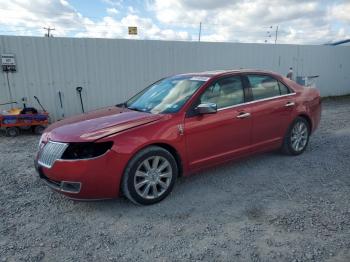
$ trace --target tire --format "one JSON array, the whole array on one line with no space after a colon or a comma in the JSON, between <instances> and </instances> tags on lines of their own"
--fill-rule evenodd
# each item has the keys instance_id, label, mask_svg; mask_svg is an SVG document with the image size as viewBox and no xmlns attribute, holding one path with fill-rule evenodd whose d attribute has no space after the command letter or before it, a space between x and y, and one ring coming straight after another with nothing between
<instances>
[{"instance_id":1,"label":"tire","mask_svg":"<svg viewBox=\"0 0 350 262\"><path fill-rule=\"evenodd\" d=\"M33 132L38 135L42 135L43 131L44 133L45 127L44 126L38 125L39 126L35 126L33 129Z\"/></svg>"},{"instance_id":2,"label":"tire","mask_svg":"<svg viewBox=\"0 0 350 262\"><path fill-rule=\"evenodd\" d=\"M163 148L156 146L151 146L144 149L137 153L129 162L125 170L122 181L122 191L129 200L138 205L149 205L157 203L161 201L169 195L173 188L178 174L178 169L176 161L173 155L168 151Z\"/></svg>"},{"instance_id":3,"label":"tire","mask_svg":"<svg viewBox=\"0 0 350 262\"><path fill-rule=\"evenodd\" d=\"M19 135L20 133L19 129L16 127L9 127L7 128L6 129L6 136L11 137L15 137Z\"/></svg>"},{"instance_id":4,"label":"tire","mask_svg":"<svg viewBox=\"0 0 350 262\"><path fill-rule=\"evenodd\" d=\"M310 127L309 123L305 118L301 117L297 117L293 122L288 129L287 134L285 135L282 147L282 152L288 155L299 155L303 153L307 147L309 141L310 135Z\"/></svg>"}]
</instances>

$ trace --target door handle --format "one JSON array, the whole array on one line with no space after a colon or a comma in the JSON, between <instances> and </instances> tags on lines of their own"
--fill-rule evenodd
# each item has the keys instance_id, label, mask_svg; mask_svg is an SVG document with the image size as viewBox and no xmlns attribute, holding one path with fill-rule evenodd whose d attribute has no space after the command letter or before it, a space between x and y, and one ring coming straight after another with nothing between
<instances>
[{"instance_id":1,"label":"door handle","mask_svg":"<svg viewBox=\"0 0 350 262\"><path fill-rule=\"evenodd\" d=\"M293 102L287 102L285 105L285 107L291 107L295 105L295 103Z\"/></svg>"},{"instance_id":2,"label":"door handle","mask_svg":"<svg viewBox=\"0 0 350 262\"><path fill-rule=\"evenodd\" d=\"M235 117L241 119L247 118L251 116L251 114L247 112L242 112L240 113Z\"/></svg>"}]
</instances>

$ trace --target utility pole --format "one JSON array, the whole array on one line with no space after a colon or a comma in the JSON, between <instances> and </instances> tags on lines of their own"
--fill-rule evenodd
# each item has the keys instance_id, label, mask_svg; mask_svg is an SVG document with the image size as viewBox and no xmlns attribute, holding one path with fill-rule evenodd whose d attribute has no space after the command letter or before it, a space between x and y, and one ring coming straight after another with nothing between
<instances>
[{"instance_id":1,"label":"utility pole","mask_svg":"<svg viewBox=\"0 0 350 262\"><path fill-rule=\"evenodd\" d=\"M266 43L270 42L269 38L271 38L271 32L270 32L273 27L274 26L270 26L267 32L266 33L266 39L263 41Z\"/></svg>"},{"instance_id":2,"label":"utility pole","mask_svg":"<svg viewBox=\"0 0 350 262\"><path fill-rule=\"evenodd\" d=\"M278 36L278 32L279 26L277 25L275 33L275 45L277 42Z\"/></svg>"},{"instance_id":3,"label":"utility pole","mask_svg":"<svg viewBox=\"0 0 350 262\"><path fill-rule=\"evenodd\" d=\"M202 24L202 22L200 22L199 27L199 33L198 38L198 42L200 42L201 38Z\"/></svg>"},{"instance_id":4,"label":"utility pole","mask_svg":"<svg viewBox=\"0 0 350 262\"><path fill-rule=\"evenodd\" d=\"M50 37L50 32L54 30L55 30L55 28L47 27L43 27L43 29L47 30L47 34L45 34L46 37Z\"/></svg>"}]
</instances>

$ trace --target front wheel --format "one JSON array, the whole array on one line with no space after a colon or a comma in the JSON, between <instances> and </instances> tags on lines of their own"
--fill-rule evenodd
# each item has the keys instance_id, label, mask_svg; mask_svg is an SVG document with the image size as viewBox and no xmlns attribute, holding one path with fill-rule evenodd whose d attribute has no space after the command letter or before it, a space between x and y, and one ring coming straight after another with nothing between
<instances>
[{"instance_id":1,"label":"front wheel","mask_svg":"<svg viewBox=\"0 0 350 262\"><path fill-rule=\"evenodd\" d=\"M294 121L289 128L284 140L282 148L282 151L287 154L292 155L298 155L304 152L307 146L309 141L310 131L310 126L308 122L305 118L299 117L297 117Z\"/></svg>"},{"instance_id":2,"label":"front wheel","mask_svg":"<svg viewBox=\"0 0 350 262\"><path fill-rule=\"evenodd\" d=\"M20 133L20 132L19 128L15 127L10 127L6 128L6 136L11 137L15 137L19 135Z\"/></svg>"},{"instance_id":3,"label":"front wheel","mask_svg":"<svg viewBox=\"0 0 350 262\"><path fill-rule=\"evenodd\" d=\"M36 126L33 128L33 132L38 135L42 135L45 129L45 127L40 125L38 125L39 126Z\"/></svg>"},{"instance_id":4,"label":"front wheel","mask_svg":"<svg viewBox=\"0 0 350 262\"><path fill-rule=\"evenodd\" d=\"M171 153L163 148L156 146L152 146L138 152L129 163L124 174L122 184L122 190L125 196L135 204L144 205L150 205L161 201L171 192L178 174L178 169L176 161Z\"/></svg>"}]
</instances>

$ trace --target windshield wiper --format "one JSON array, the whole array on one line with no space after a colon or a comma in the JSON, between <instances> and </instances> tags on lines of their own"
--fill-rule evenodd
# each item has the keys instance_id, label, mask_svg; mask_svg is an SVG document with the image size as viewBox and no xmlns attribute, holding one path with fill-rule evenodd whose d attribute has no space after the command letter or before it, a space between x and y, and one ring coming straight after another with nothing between
<instances>
[{"instance_id":1,"label":"windshield wiper","mask_svg":"<svg viewBox=\"0 0 350 262\"><path fill-rule=\"evenodd\" d=\"M125 102L115 105L117 107L126 108L134 111L143 112L148 112L144 110L138 108L130 107L127 106L127 102Z\"/></svg>"},{"instance_id":2,"label":"windshield wiper","mask_svg":"<svg viewBox=\"0 0 350 262\"><path fill-rule=\"evenodd\" d=\"M118 107L127 108L127 102L124 102L122 103L117 104L114 106Z\"/></svg>"},{"instance_id":3,"label":"windshield wiper","mask_svg":"<svg viewBox=\"0 0 350 262\"><path fill-rule=\"evenodd\" d=\"M134 111L143 112L147 112L143 110L138 108L130 107L125 107L127 108Z\"/></svg>"}]
</instances>

